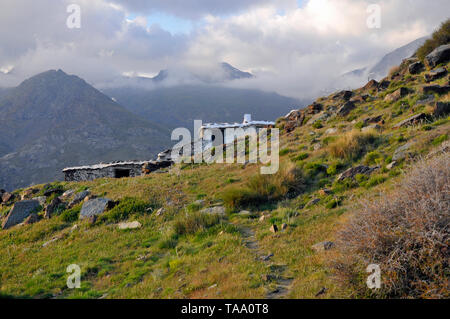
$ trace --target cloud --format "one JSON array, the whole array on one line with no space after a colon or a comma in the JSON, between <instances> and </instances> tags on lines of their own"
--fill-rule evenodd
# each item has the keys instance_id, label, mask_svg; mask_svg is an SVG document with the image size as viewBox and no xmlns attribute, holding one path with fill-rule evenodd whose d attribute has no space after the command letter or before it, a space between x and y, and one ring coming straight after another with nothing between
<instances>
[{"instance_id":1,"label":"cloud","mask_svg":"<svg viewBox=\"0 0 450 319\"><path fill-rule=\"evenodd\" d=\"M0 56L0 70L14 70L1 73L0 86L16 85L25 78L46 70L62 68L67 72L79 75L94 84L112 82L123 74L157 74L159 70L169 68L181 79L186 80L192 72L196 74L214 74L218 62L226 61L239 68L257 75L256 79L236 81L227 85L262 89L296 97L316 97L324 87L343 85L336 82L336 77L344 72L369 65L390 51L418 38L431 33L447 17L450 7L448 0L378 0L304 0L299 8L297 0L234 0L226 1L204 0L156 0L152 1L128 0L42 0L38 1L18 0L3 0L0 15ZM148 17L156 12L192 21L193 29L188 33L172 33L165 29L164 22L152 24ZM72 3L80 4L82 11L82 29L66 28L67 6ZM381 9L381 29L371 29L367 27L367 6L374 3L379 4Z\"/></svg>"}]
</instances>

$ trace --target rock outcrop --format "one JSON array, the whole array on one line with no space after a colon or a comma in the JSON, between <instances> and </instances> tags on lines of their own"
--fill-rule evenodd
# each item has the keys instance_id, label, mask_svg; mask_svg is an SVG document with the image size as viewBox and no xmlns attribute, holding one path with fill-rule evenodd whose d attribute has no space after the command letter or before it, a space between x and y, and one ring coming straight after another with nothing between
<instances>
[{"instance_id":1,"label":"rock outcrop","mask_svg":"<svg viewBox=\"0 0 450 319\"><path fill-rule=\"evenodd\" d=\"M97 198L88 201L84 203L80 213L80 219L88 219L94 216L97 216L101 214L113 206L113 202L110 199L106 198Z\"/></svg>"},{"instance_id":2,"label":"rock outcrop","mask_svg":"<svg viewBox=\"0 0 450 319\"><path fill-rule=\"evenodd\" d=\"M361 165L350 168L341 174L337 177L337 181L342 181L345 179L349 178L354 179L358 174L369 175L376 170L380 168L378 167L370 167L362 165Z\"/></svg>"},{"instance_id":3,"label":"rock outcrop","mask_svg":"<svg viewBox=\"0 0 450 319\"><path fill-rule=\"evenodd\" d=\"M2 229L8 229L25 221L26 217L27 218L41 206L37 200L26 200L24 201L20 201L14 204L10 212L4 221L2 225Z\"/></svg>"},{"instance_id":4,"label":"rock outcrop","mask_svg":"<svg viewBox=\"0 0 450 319\"><path fill-rule=\"evenodd\" d=\"M450 59L450 44L446 44L438 47L428 55L426 56L425 61L428 66L432 68L436 67L438 64L446 62Z\"/></svg>"}]
</instances>

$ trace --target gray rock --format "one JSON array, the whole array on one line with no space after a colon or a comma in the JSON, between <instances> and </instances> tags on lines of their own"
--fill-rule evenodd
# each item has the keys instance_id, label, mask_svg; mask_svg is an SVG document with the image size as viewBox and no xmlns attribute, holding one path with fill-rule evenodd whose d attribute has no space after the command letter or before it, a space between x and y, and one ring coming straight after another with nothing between
<instances>
[{"instance_id":1,"label":"gray rock","mask_svg":"<svg viewBox=\"0 0 450 319\"><path fill-rule=\"evenodd\" d=\"M424 66L421 62L415 62L411 64L410 64L408 68L410 74L417 74L421 72Z\"/></svg>"},{"instance_id":2,"label":"gray rock","mask_svg":"<svg viewBox=\"0 0 450 319\"><path fill-rule=\"evenodd\" d=\"M392 160L395 161L399 161L405 158L408 154L410 149L414 144L413 142L410 142L396 149L393 156Z\"/></svg>"},{"instance_id":3,"label":"gray rock","mask_svg":"<svg viewBox=\"0 0 450 319\"><path fill-rule=\"evenodd\" d=\"M306 208L313 206L320 202L320 199L319 198L315 198L313 199L306 204L305 207Z\"/></svg>"},{"instance_id":4,"label":"gray rock","mask_svg":"<svg viewBox=\"0 0 450 319\"><path fill-rule=\"evenodd\" d=\"M41 197L37 197L33 198L33 200L37 200L41 206L44 206L46 203L46 199L48 199L44 196L39 196Z\"/></svg>"},{"instance_id":5,"label":"gray rock","mask_svg":"<svg viewBox=\"0 0 450 319\"><path fill-rule=\"evenodd\" d=\"M450 92L450 86L446 85L447 86L433 85L427 85L425 86L424 86L420 89L421 93L426 94L430 93L445 94L449 92Z\"/></svg>"},{"instance_id":6,"label":"gray rock","mask_svg":"<svg viewBox=\"0 0 450 319\"><path fill-rule=\"evenodd\" d=\"M106 198L97 198L88 201L83 204L80 214L80 219L85 219L102 214L105 211L112 206L112 202L110 199Z\"/></svg>"},{"instance_id":7,"label":"gray rock","mask_svg":"<svg viewBox=\"0 0 450 319\"><path fill-rule=\"evenodd\" d=\"M90 195L90 192L87 190L76 194L73 200L69 203L69 207L72 207L83 201L86 197Z\"/></svg>"},{"instance_id":8,"label":"gray rock","mask_svg":"<svg viewBox=\"0 0 450 319\"><path fill-rule=\"evenodd\" d=\"M416 125L422 123L425 119L426 121L427 115L424 113L420 113L418 114L413 116L395 125L393 128L398 128L405 127L413 125Z\"/></svg>"},{"instance_id":9,"label":"gray rock","mask_svg":"<svg viewBox=\"0 0 450 319\"><path fill-rule=\"evenodd\" d=\"M226 210L225 207L221 206L215 206L217 207L212 207L206 208L200 211L203 213L208 214L214 214L224 216L226 214Z\"/></svg>"},{"instance_id":10,"label":"gray rock","mask_svg":"<svg viewBox=\"0 0 450 319\"><path fill-rule=\"evenodd\" d=\"M436 102L433 111L433 116L438 117L445 116L450 113L450 103L448 102Z\"/></svg>"},{"instance_id":11,"label":"gray rock","mask_svg":"<svg viewBox=\"0 0 450 319\"><path fill-rule=\"evenodd\" d=\"M450 44L446 44L438 47L428 55L426 56L425 61L427 65L433 68L437 65L441 63L447 62L450 58Z\"/></svg>"},{"instance_id":12,"label":"gray rock","mask_svg":"<svg viewBox=\"0 0 450 319\"><path fill-rule=\"evenodd\" d=\"M435 98L434 95L429 95L429 96L421 100L419 100L417 101L416 106L429 104L430 103L434 102Z\"/></svg>"},{"instance_id":13,"label":"gray rock","mask_svg":"<svg viewBox=\"0 0 450 319\"><path fill-rule=\"evenodd\" d=\"M339 116L345 116L349 114L355 107L355 104L352 102L348 101L338 109L337 114Z\"/></svg>"},{"instance_id":14,"label":"gray rock","mask_svg":"<svg viewBox=\"0 0 450 319\"><path fill-rule=\"evenodd\" d=\"M393 161L387 165L386 168L389 170L393 169L396 165L397 167L397 162L395 161Z\"/></svg>"},{"instance_id":15,"label":"gray rock","mask_svg":"<svg viewBox=\"0 0 450 319\"><path fill-rule=\"evenodd\" d=\"M388 102L394 102L409 94L409 92L407 88L401 87L394 92L390 94L386 95L385 99L384 100Z\"/></svg>"},{"instance_id":16,"label":"gray rock","mask_svg":"<svg viewBox=\"0 0 450 319\"><path fill-rule=\"evenodd\" d=\"M15 203L13 207L3 223L2 226L3 229L8 229L16 225L21 223L28 217L36 210L41 206L37 200L26 200Z\"/></svg>"},{"instance_id":17,"label":"gray rock","mask_svg":"<svg viewBox=\"0 0 450 319\"><path fill-rule=\"evenodd\" d=\"M369 175L376 170L380 168L378 167L370 167L362 165L361 165L350 168L338 176L337 181L341 181L345 179L350 178L354 179L356 175L361 174L365 175Z\"/></svg>"},{"instance_id":18,"label":"gray rock","mask_svg":"<svg viewBox=\"0 0 450 319\"><path fill-rule=\"evenodd\" d=\"M381 126L377 124L373 124L368 126L367 126L361 129L362 132L366 132L372 130L381 130Z\"/></svg>"},{"instance_id":19,"label":"gray rock","mask_svg":"<svg viewBox=\"0 0 450 319\"><path fill-rule=\"evenodd\" d=\"M135 222L121 223L120 224L119 222L118 227L120 230L137 229L142 227L142 224L137 221L133 221Z\"/></svg>"},{"instance_id":20,"label":"gray rock","mask_svg":"<svg viewBox=\"0 0 450 319\"><path fill-rule=\"evenodd\" d=\"M443 77L447 74L447 70L444 68L439 68L429 72L428 74L425 74L425 80L428 82L436 80Z\"/></svg>"},{"instance_id":21,"label":"gray rock","mask_svg":"<svg viewBox=\"0 0 450 319\"><path fill-rule=\"evenodd\" d=\"M329 241L324 241L326 242L321 242L314 245L310 248L317 252L326 251L331 249L334 248L335 244L334 243Z\"/></svg>"},{"instance_id":22,"label":"gray rock","mask_svg":"<svg viewBox=\"0 0 450 319\"><path fill-rule=\"evenodd\" d=\"M337 129L335 128L330 128L326 130L325 134L329 135L337 133Z\"/></svg>"}]
</instances>

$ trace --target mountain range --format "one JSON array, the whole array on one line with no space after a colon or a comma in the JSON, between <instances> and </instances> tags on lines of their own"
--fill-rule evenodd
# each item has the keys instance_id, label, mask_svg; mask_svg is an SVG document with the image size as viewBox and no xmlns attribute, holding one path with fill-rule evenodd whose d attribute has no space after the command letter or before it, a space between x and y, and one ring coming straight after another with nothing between
<instances>
[{"instance_id":1,"label":"mountain range","mask_svg":"<svg viewBox=\"0 0 450 319\"><path fill-rule=\"evenodd\" d=\"M62 178L61 169L67 166L95 163L101 161L107 161L141 159L150 159L168 144L167 137L170 131L165 127L140 118L124 108L77 76L67 74L60 70L52 70L35 76L23 82L18 87L2 91L0 101L0 188L10 189Z\"/></svg>"}]
</instances>

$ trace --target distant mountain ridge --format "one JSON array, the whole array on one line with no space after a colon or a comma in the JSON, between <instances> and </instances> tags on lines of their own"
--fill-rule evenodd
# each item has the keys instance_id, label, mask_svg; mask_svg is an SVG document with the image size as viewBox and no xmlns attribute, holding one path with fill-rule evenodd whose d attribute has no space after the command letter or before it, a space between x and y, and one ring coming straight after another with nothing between
<instances>
[{"instance_id":1,"label":"distant mountain ridge","mask_svg":"<svg viewBox=\"0 0 450 319\"><path fill-rule=\"evenodd\" d=\"M167 138L169 131L163 126L141 119L124 108L77 76L67 74L60 70L52 70L37 75L21 83L18 87L6 90L0 97L0 188L11 189L62 178L60 170L67 166L96 163L102 161L142 159L150 159L171 142Z\"/></svg>"}]
</instances>

